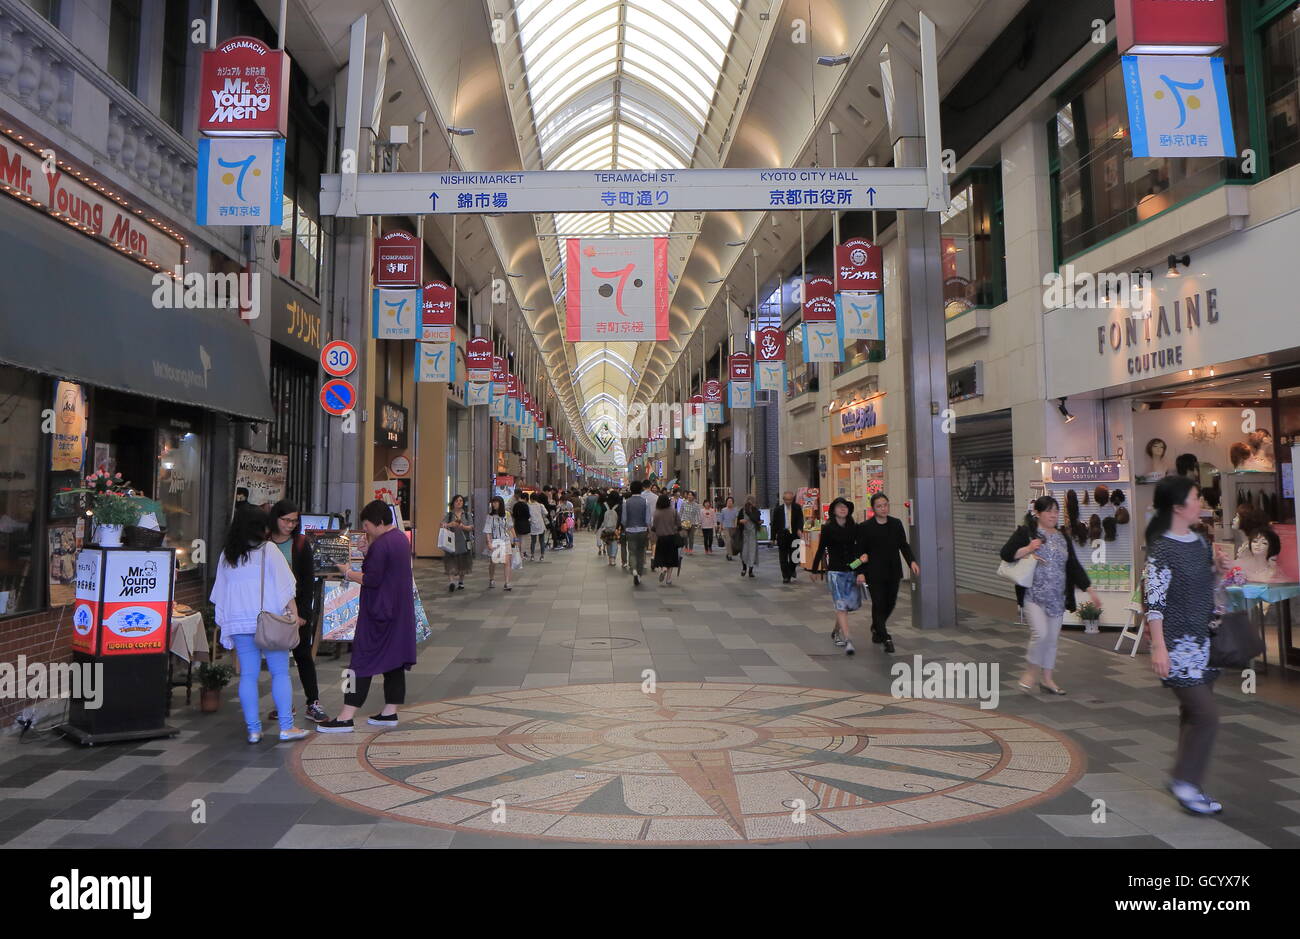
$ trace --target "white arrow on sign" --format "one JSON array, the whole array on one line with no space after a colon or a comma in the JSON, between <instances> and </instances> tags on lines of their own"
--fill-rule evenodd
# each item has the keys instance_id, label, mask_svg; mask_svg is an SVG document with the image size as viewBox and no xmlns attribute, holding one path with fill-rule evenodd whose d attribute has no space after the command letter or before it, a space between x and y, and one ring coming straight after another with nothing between
<instances>
[{"instance_id":1,"label":"white arrow on sign","mask_svg":"<svg viewBox=\"0 0 1300 939\"><path fill-rule=\"evenodd\" d=\"M640 211L645 212L716 211L922 209L937 211L946 208L946 192L931 196L925 167L867 168L830 168L472 172L368 174L357 176L356 210L359 215L394 215ZM327 215L336 215L340 205L341 176L322 175L321 210Z\"/></svg>"}]
</instances>

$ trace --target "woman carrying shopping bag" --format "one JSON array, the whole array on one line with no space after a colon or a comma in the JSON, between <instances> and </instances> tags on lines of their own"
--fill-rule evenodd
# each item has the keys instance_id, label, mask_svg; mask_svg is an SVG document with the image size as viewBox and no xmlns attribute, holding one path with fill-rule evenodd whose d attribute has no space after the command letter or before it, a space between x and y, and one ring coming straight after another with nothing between
<instances>
[{"instance_id":1,"label":"woman carrying shopping bag","mask_svg":"<svg viewBox=\"0 0 1300 939\"><path fill-rule=\"evenodd\" d=\"M449 593L465 589L464 576L472 570L473 551L474 523L472 513L468 510L464 496L458 494L452 497L447 514L442 521L441 529L451 534L450 548L443 548L445 572L449 580Z\"/></svg>"},{"instance_id":2,"label":"woman carrying shopping bag","mask_svg":"<svg viewBox=\"0 0 1300 939\"><path fill-rule=\"evenodd\" d=\"M1076 610L1075 590L1086 590L1092 602L1100 608L1101 603L1074 551L1072 540L1058 529L1060 506L1052 496L1043 496L1034 501L1031 510L1000 552L1001 559L1010 564L1032 555L1037 561L1023 606L1032 631L1027 653L1027 667L1019 682L1020 690L1031 693L1035 685L1044 692L1057 695L1067 694L1052 680L1058 641L1065 610Z\"/></svg>"},{"instance_id":3,"label":"woman carrying shopping bag","mask_svg":"<svg viewBox=\"0 0 1300 939\"><path fill-rule=\"evenodd\" d=\"M487 540L489 560L489 578L488 589L493 589L495 585L495 568L500 565L504 573L504 591L511 591L510 576L516 543L513 521L506 513L504 499L499 496L493 496L489 501L488 517L484 530Z\"/></svg>"}]
</instances>

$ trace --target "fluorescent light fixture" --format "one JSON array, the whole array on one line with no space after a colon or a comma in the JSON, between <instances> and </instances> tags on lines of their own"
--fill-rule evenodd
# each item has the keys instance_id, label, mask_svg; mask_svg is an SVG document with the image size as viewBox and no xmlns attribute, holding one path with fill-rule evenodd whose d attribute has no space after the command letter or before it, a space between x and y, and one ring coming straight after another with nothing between
<instances>
[{"instance_id":1,"label":"fluorescent light fixture","mask_svg":"<svg viewBox=\"0 0 1300 939\"><path fill-rule=\"evenodd\" d=\"M850 61L851 57L848 53L831 56L819 56L817 60L818 65L829 67L833 67L846 64Z\"/></svg>"},{"instance_id":2,"label":"fluorescent light fixture","mask_svg":"<svg viewBox=\"0 0 1300 939\"><path fill-rule=\"evenodd\" d=\"M458 136L469 136L475 134L475 129L452 126L448 125L446 129L450 134Z\"/></svg>"},{"instance_id":3,"label":"fluorescent light fixture","mask_svg":"<svg viewBox=\"0 0 1300 939\"><path fill-rule=\"evenodd\" d=\"M1207 56L1212 55L1221 47L1217 45L1177 45L1139 44L1133 46L1123 54L1130 55L1166 55Z\"/></svg>"},{"instance_id":4,"label":"fluorescent light fixture","mask_svg":"<svg viewBox=\"0 0 1300 939\"><path fill-rule=\"evenodd\" d=\"M729 247L741 247L745 245L746 241L741 240L737 241L731 241L725 243Z\"/></svg>"}]
</instances>

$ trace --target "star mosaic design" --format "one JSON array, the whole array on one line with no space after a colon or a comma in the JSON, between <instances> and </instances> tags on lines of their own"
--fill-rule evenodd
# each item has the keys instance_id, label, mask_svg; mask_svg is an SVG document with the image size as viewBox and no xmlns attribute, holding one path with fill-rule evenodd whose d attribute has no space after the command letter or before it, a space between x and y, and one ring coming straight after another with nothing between
<instances>
[{"instance_id":1,"label":"star mosaic design","mask_svg":"<svg viewBox=\"0 0 1300 939\"><path fill-rule=\"evenodd\" d=\"M1054 796L1072 785L1083 771L1083 758L1070 742L1053 731L1019 717L936 701L893 698L887 695L747 683L662 683L650 691L637 684L595 684L500 692L407 706L400 729L369 734L319 735L296 753L298 778L342 805L436 827L546 839L633 844L699 844L812 840L942 826L1020 810Z\"/></svg>"}]
</instances>

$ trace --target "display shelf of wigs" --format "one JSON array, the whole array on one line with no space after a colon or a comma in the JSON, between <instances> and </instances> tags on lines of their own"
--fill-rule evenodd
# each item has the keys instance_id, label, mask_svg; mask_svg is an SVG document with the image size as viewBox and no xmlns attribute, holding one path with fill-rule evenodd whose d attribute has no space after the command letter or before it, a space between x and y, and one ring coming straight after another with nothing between
<instances>
[{"instance_id":1,"label":"display shelf of wigs","mask_svg":"<svg viewBox=\"0 0 1300 939\"><path fill-rule=\"evenodd\" d=\"M1045 492L1056 499L1061 508L1061 525L1072 539L1080 562L1086 570L1094 588L1100 591L1129 593L1133 590L1134 545L1128 483L1097 484L1090 486L1080 483L1051 482L1046 484Z\"/></svg>"}]
</instances>

